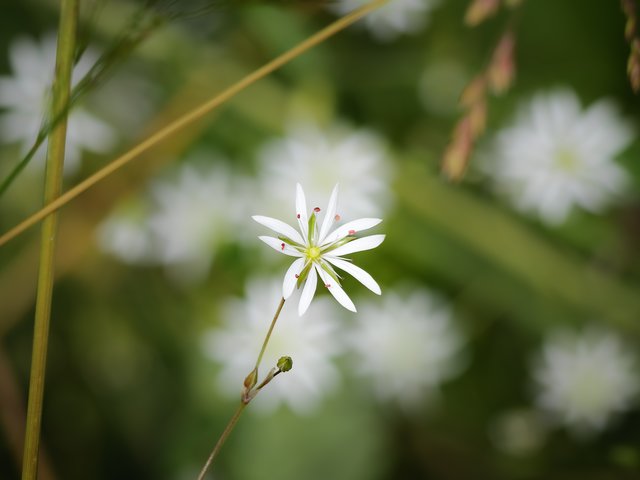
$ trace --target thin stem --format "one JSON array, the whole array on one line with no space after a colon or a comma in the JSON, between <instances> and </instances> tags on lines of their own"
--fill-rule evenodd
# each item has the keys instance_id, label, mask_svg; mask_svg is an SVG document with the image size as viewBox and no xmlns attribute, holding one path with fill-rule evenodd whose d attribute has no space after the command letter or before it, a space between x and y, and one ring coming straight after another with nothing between
<instances>
[{"instance_id":1,"label":"thin stem","mask_svg":"<svg viewBox=\"0 0 640 480\"><path fill-rule=\"evenodd\" d=\"M260 364L268 343L269 341L277 320L279 316L285 302L284 296L281 299L271 323L268 331L266 335L262 346L255 365L255 370L257 370Z\"/></svg>"},{"instance_id":2,"label":"thin stem","mask_svg":"<svg viewBox=\"0 0 640 480\"><path fill-rule=\"evenodd\" d=\"M296 46L248 75L208 101L185 114L128 151L56 199L51 202L0 237L0 247L45 217L63 206L100 181L105 178L165 139L194 122L229 100L252 84L286 64L298 56L342 30L375 9L385 4L388 0L376 0L342 17Z\"/></svg>"},{"instance_id":3,"label":"thin stem","mask_svg":"<svg viewBox=\"0 0 640 480\"><path fill-rule=\"evenodd\" d=\"M199 475L197 480L203 480L205 476L207 471L223 445L230 434L241 415L244 410L248 404L243 402L241 402L226 427L208 458Z\"/></svg>"},{"instance_id":4,"label":"thin stem","mask_svg":"<svg viewBox=\"0 0 640 480\"><path fill-rule=\"evenodd\" d=\"M47 349L54 275L53 269L58 218L58 213L53 213L43 221L41 236L40 263L35 314L34 334L24 450L22 480L35 480L37 476L39 447ZM53 98L50 115L54 117L64 110L69 100L74 56L79 0L62 0L56 59L56 74L53 89ZM64 160L67 122L65 117L51 132L48 146L44 193L44 202L49 203L59 196L62 189L62 176Z\"/></svg>"},{"instance_id":5,"label":"thin stem","mask_svg":"<svg viewBox=\"0 0 640 480\"><path fill-rule=\"evenodd\" d=\"M277 374L281 373L279 369L275 374L261 383L254 392L250 392L254 385L249 386L245 386L240 405L230 420L217 442L213 450L207 460L198 477L198 480L202 480L211 464L233 429L244 409L261 389L274 378ZM285 302L284 296L280 301L265 338L252 373L257 377L257 371L265 351L278 318Z\"/></svg>"}]
</instances>

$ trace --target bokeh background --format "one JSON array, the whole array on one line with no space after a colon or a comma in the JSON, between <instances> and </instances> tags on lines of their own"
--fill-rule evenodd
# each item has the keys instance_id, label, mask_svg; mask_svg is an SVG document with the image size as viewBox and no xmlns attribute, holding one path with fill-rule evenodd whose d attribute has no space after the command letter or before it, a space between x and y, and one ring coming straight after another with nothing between
<instances>
[{"instance_id":1,"label":"bokeh background","mask_svg":"<svg viewBox=\"0 0 640 480\"><path fill-rule=\"evenodd\" d=\"M504 2L495 14L474 27L465 22L468 0L393 0L387 9L345 30L253 86L203 120L178 133L62 209L43 420L42 479L194 479L237 404L240 388L279 300L279 285L289 262L256 239L267 230L251 220L253 214L272 215L294 225L295 183L302 183L312 206L325 207L334 184L340 182L339 212L344 221L367 216L385 219L373 232L387 234L382 247L352 257L382 285L380 298L346 275L343 284L360 312L348 313L320 288L306 316L296 316L297 295L287 302L262 373L281 355L293 356L293 370L276 378L251 404L217 460L210 479L627 479L640 476L640 353L640 144L637 133L640 110L625 73L629 51L620 3L608 0ZM72 113L65 185L72 186L180 114L196 106L363 1L183 2L83 1L81 39L87 47L76 67L76 79L126 34L150 19L162 19L139 46L121 54L108 79L94 86ZM36 135L51 71L58 2L5 0L0 7L0 171L4 179ZM39 232L33 228L0 249L0 478L18 479L30 362ZM458 120L466 113L458 102L465 86L487 68L501 36L510 27L515 39L515 81L501 96L487 92L487 126L473 146L467 173L460 183L448 181L438 170ZM0 200L0 229L5 231L41 206L43 158L36 156Z\"/></svg>"}]
</instances>

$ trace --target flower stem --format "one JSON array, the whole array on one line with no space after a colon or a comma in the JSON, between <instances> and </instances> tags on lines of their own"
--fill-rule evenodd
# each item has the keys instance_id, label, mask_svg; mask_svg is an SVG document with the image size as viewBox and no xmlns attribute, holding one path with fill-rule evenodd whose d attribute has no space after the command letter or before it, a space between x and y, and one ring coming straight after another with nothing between
<instances>
[{"instance_id":1,"label":"flower stem","mask_svg":"<svg viewBox=\"0 0 640 480\"><path fill-rule=\"evenodd\" d=\"M225 429L218 440L214 448L208 458L199 475L197 480L203 480L205 476L207 471L223 445L230 434L242 413L248 404L248 403L241 402L234 414L228 423Z\"/></svg>"},{"instance_id":2,"label":"flower stem","mask_svg":"<svg viewBox=\"0 0 640 480\"><path fill-rule=\"evenodd\" d=\"M278 318L285 302L285 298L281 298L281 299L268 331L266 335L262 346L255 365L256 372L260 364L268 343Z\"/></svg>"},{"instance_id":3,"label":"flower stem","mask_svg":"<svg viewBox=\"0 0 640 480\"><path fill-rule=\"evenodd\" d=\"M37 476L39 446L48 338L54 273L54 259L58 218L58 213L52 213L43 220L41 236L40 262L36 303L34 333L24 449L22 480L35 480ZM54 117L66 108L69 99L74 56L78 14L79 0L62 0L56 59L56 71L50 115ZM67 121L64 117L50 133L48 148L44 192L44 203L48 204L58 198L62 189L62 174L64 161Z\"/></svg>"},{"instance_id":4,"label":"flower stem","mask_svg":"<svg viewBox=\"0 0 640 480\"><path fill-rule=\"evenodd\" d=\"M275 374L271 376L263 382L252 392L251 391L255 384L249 386L245 383L240 404L236 411L228 423L225 429L219 438L214 448L208 458L197 479L202 480L214 459L230 434L238 420L244 409L261 389L273 379L281 371L279 369ZM271 323L266 335L260 352L257 359L254 369L250 375L254 374L254 379L257 378L257 371L278 318L285 302L284 296L280 301Z\"/></svg>"},{"instance_id":5,"label":"flower stem","mask_svg":"<svg viewBox=\"0 0 640 480\"><path fill-rule=\"evenodd\" d=\"M103 179L107 177L157 144L206 115L216 108L223 104L251 85L289 62L306 51L347 27L367 14L385 4L389 0L375 0L342 17L294 47L248 75L208 101L188 112L134 147L56 199L46 204L43 208L26 219L0 237L0 247L53 212L57 210Z\"/></svg>"}]
</instances>

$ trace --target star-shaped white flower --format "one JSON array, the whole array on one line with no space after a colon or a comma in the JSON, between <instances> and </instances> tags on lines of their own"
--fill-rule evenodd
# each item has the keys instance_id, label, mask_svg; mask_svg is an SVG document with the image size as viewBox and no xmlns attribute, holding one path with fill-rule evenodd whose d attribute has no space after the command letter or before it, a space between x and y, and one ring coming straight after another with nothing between
<instances>
[{"instance_id":1,"label":"star-shaped white flower","mask_svg":"<svg viewBox=\"0 0 640 480\"><path fill-rule=\"evenodd\" d=\"M634 138L634 129L619 113L616 105L606 100L600 100L584 110L577 95L571 90L561 89L545 94L538 94L523 108L513 125L500 132L497 136L493 148L487 156L486 171L494 180L497 190L509 197L521 211L537 213L544 222L553 225L563 224L575 206L597 214L619 199L630 184L630 176L615 160L616 156L624 150Z\"/></svg>"},{"instance_id":2,"label":"star-shaped white flower","mask_svg":"<svg viewBox=\"0 0 640 480\"><path fill-rule=\"evenodd\" d=\"M289 225L277 219L256 215L251 218L278 233L278 237L264 236L258 238L281 253L298 258L294 261L286 272L283 284L283 298L288 299L296 287L304 285L298 308L299 315L303 315L308 308L315 293L319 276L324 285L338 302L348 310L355 312L356 308L349 297L342 288L335 267L347 272L376 294L381 295L381 289L371 275L341 256L351 253L373 249L383 242L385 235L380 234L357 238L356 233L377 226L383 220L375 218L363 218L349 222L330 232L331 226L341 218L336 214L337 204L338 186L334 186L322 224L318 230L317 213L321 212L317 206L308 216L305 195L301 185L296 185L296 215L300 229L300 233Z\"/></svg>"}]
</instances>

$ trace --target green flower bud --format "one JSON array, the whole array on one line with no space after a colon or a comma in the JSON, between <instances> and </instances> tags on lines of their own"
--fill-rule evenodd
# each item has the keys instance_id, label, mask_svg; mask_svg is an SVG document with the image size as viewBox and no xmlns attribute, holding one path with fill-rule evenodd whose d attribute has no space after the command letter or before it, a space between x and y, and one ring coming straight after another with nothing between
<instances>
[{"instance_id":1,"label":"green flower bud","mask_svg":"<svg viewBox=\"0 0 640 480\"><path fill-rule=\"evenodd\" d=\"M286 372L292 369L293 362L291 357L287 356L283 356L278 360L277 365L278 369L283 372Z\"/></svg>"}]
</instances>

